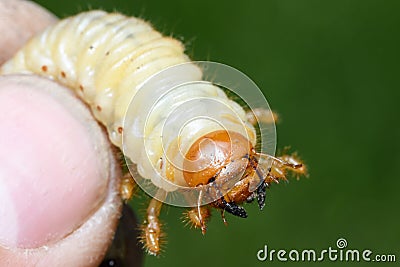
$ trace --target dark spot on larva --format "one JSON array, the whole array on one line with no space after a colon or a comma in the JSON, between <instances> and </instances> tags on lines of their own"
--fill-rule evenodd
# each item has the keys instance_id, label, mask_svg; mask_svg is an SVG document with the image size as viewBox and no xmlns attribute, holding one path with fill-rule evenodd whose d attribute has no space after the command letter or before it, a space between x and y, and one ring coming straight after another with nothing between
<instances>
[{"instance_id":1,"label":"dark spot on larva","mask_svg":"<svg viewBox=\"0 0 400 267\"><path fill-rule=\"evenodd\" d=\"M90 50L94 49L94 46L92 44L89 48Z\"/></svg>"},{"instance_id":2,"label":"dark spot on larva","mask_svg":"<svg viewBox=\"0 0 400 267\"><path fill-rule=\"evenodd\" d=\"M108 56L110 53L110 51L107 51L105 55Z\"/></svg>"},{"instance_id":3,"label":"dark spot on larva","mask_svg":"<svg viewBox=\"0 0 400 267\"><path fill-rule=\"evenodd\" d=\"M64 78L66 78L66 73L63 71L61 71L61 76Z\"/></svg>"},{"instance_id":4,"label":"dark spot on larva","mask_svg":"<svg viewBox=\"0 0 400 267\"><path fill-rule=\"evenodd\" d=\"M102 110L101 106L97 105L96 107L98 111L101 111Z\"/></svg>"},{"instance_id":5,"label":"dark spot on larva","mask_svg":"<svg viewBox=\"0 0 400 267\"><path fill-rule=\"evenodd\" d=\"M128 39L129 38L133 38L133 34L131 34L133 33L129 34L125 37Z\"/></svg>"},{"instance_id":6,"label":"dark spot on larva","mask_svg":"<svg viewBox=\"0 0 400 267\"><path fill-rule=\"evenodd\" d=\"M84 91L84 87L81 85L79 85L79 89L83 92Z\"/></svg>"},{"instance_id":7,"label":"dark spot on larva","mask_svg":"<svg viewBox=\"0 0 400 267\"><path fill-rule=\"evenodd\" d=\"M123 130L123 127L118 127L117 131L118 129L118 133L122 134Z\"/></svg>"},{"instance_id":8,"label":"dark spot on larva","mask_svg":"<svg viewBox=\"0 0 400 267\"><path fill-rule=\"evenodd\" d=\"M48 68L46 65L43 65L41 68L43 72L47 72Z\"/></svg>"}]
</instances>

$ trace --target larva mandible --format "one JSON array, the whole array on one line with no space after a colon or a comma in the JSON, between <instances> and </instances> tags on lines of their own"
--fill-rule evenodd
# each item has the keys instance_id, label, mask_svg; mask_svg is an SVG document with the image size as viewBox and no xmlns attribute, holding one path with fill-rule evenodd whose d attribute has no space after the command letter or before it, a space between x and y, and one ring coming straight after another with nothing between
<instances>
[{"instance_id":1,"label":"larva mandible","mask_svg":"<svg viewBox=\"0 0 400 267\"><path fill-rule=\"evenodd\" d=\"M186 218L205 234L210 207L220 209L225 223L224 211L240 217L247 217L247 213L239 204L256 198L261 209L264 205L265 191L269 184L285 178L287 169L302 174L302 164L297 158L292 163L290 154L280 159L256 151L257 135L255 125L260 121L268 122L274 131L274 120L267 103L265 109L246 112L239 104L229 98L219 86L209 82L203 82L203 68L191 62L184 52L184 47L178 40L163 36L143 20L114 13L110 14L102 11L89 11L60 21L29 41L12 59L4 64L1 69L2 74L22 72L39 74L55 80L69 87L90 106L95 118L106 127L112 143L121 149L128 160L137 165L137 169L144 182L133 174L136 181L142 186L147 183L157 190L150 192L154 198L150 201L141 239L149 253L156 255L160 252L161 227L158 217L163 201L174 205L174 198L166 199L178 191L183 200L178 205L193 207ZM130 199L133 182L128 173L123 179L122 196Z\"/></svg>"}]
</instances>

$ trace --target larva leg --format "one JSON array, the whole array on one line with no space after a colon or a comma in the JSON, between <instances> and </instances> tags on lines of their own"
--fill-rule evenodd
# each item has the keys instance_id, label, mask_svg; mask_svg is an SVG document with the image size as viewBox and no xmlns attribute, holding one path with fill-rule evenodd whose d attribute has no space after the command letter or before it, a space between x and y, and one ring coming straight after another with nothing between
<instances>
[{"instance_id":1,"label":"larva leg","mask_svg":"<svg viewBox=\"0 0 400 267\"><path fill-rule=\"evenodd\" d=\"M206 225L201 212L201 202L203 195L203 191L200 191L198 199L197 208L197 213L199 221L200 226L202 231L202 234L205 235L206 231Z\"/></svg>"},{"instance_id":2,"label":"larva leg","mask_svg":"<svg viewBox=\"0 0 400 267\"><path fill-rule=\"evenodd\" d=\"M256 152L255 154L261 159L259 160L267 159L272 160L272 164L267 175L264 180L265 182L270 183L272 182L279 183L279 180L287 180L286 175L287 170L295 173L300 175L301 174L306 175L306 167L301 162L298 158L295 158L291 155L284 155L277 157ZM261 161L259 161L261 164L262 165Z\"/></svg>"},{"instance_id":3,"label":"larva leg","mask_svg":"<svg viewBox=\"0 0 400 267\"><path fill-rule=\"evenodd\" d=\"M286 175L287 171L289 171L297 176L298 180L301 174L302 175L307 176L307 170L305 165L301 163L300 159L299 159L293 154L291 155L283 155L277 158L272 158L275 160L274 161L271 167L271 170L268 176L273 180L276 182L279 182L279 180L287 180ZM271 181L266 181L269 182Z\"/></svg>"},{"instance_id":4,"label":"larva leg","mask_svg":"<svg viewBox=\"0 0 400 267\"><path fill-rule=\"evenodd\" d=\"M257 125L257 123L271 124L272 123L277 122L278 118L278 114L277 113L267 109L260 108L256 108L246 112L246 117L249 123L250 122L253 126Z\"/></svg>"},{"instance_id":5,"label":"larva leg","mask_svg":"<svg viewBox=\"0 0 400 267\"><path fill-rule=\"evenodd\" d=\"M286 169L290 171L291 173L295 175L297 179L299 179L301 175L302 176L308 177L308 173L307 166L305 165L297 154L296 152L289 154L283 154L279 157L278 158L290 164L289 166L287 165L286 164Z\"/></svg>"},{"instance_id":6,"label":"larva leg","mask_svg":"<svg viewBox=\"0 0 400 267\"><path fill-rule=\"evenodd\" d=\"M162 234L161 228L162 226L158 218L162 207L162 202L156 199L157 198L152 198L147 209L146 219L142 228L142 233L140 239L144 246L144 247L149 254L157 256L160 253L161 249L163 233Z\"/></svg>"},{"instance_id":7,"label":"larva leg","mask_svg":"<svg viewBox=\"0 0 400 267\"><path fill-rule=\"evenodd\" d=\"M206 224L209 219L211 214L210 210L208 206L201 206L199 207L195 207L191 209L186 211L184 214L184 220L189 224L195 228L200 228L203 234L207 233L206 232L206 228L207 228Z\"/></svg>"},{"instance_id":8,"label":"larva leg","mask_svg":"<svg viewBox=\"0 0 400 267\"><path fill-rule=\"evenodd\" d=\"M133 178L129 172L128 173L124 175L121 179L120 192L122 200L126 202L131 199L134 191L136 187L136 184Z\"/></svg>"},{"instance_id":9,"label":"larva leg","mask_svg":"<svg viewBox=\"0 0 400 267\"><path fill-rule=\"evenodd\" d=\"M225 216L225 210L221 210L220 213L221 213L221 217L223 222L227 227L228 223Z\"/></svg>"}]
</instances>

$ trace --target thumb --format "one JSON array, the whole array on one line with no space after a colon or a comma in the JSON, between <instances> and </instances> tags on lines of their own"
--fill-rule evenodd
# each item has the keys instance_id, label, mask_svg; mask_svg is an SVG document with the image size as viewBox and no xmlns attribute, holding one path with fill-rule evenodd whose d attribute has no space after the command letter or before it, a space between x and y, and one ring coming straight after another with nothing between
<instances>
[{"instance_id":1,"label":"thumb","mask_svg":"<svg viewBox=\"0 0 400 267\"><path fill-rule=\"evenodd\" d=\"M97 266L101 261L112 238L119 215L121 204L118 189L120 171L118 163L105 133L93 118L86 106L67 89L51 81L36 76L20 75L0 76L0 237L0 263L11 266Z\"/></svg>"}]
</instances>

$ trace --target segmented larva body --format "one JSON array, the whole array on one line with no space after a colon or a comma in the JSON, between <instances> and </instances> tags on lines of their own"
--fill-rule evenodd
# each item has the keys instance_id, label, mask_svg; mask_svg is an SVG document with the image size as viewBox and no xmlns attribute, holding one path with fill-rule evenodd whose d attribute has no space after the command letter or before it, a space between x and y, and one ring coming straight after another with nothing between
<instances>
[{"instance_id":1,"label":"segmented larva body","mask_svg":"<svg viewBox=\"0 0 400 267\"><path fill-rule=\"evenodd\" d=\"M175 190L159 176L164 177L178 185L186 185L181 172L175 170L163 159L176 157L179 151L187 151L192 143L205 134L224 128L243 134L254 146L256 142L255 128L247 122L246 115L242 107L228 98L224 92L216 86L208 84L193 84L179 89L163 98L163 88L169 88L174 84L181 83L192 78L201 78L202 74L201 70L193 64L186 65L184 69L184 78L181 74L167 76L163 84L147 87L144 92L137 94L147 79L161 70L174 65L191 61L184 53L184 45L173 38L163 36L143 20L114 13L110 14L102 11L90 11L62 20L34 38L8 62L2 66L1 73L34 73L51 78L73 89L91 108L96 119L106 126L111 142L121 148L124 134L124 153L132 162L137 164L139 173L157 186L169 191ZM220 124L204 119L198 119L188 123L178 139L174 123L165 124L167 115L178 105L192 98L204 98L198 104L187 109L183 117L188 118L195 116L198 109L206 109L208 113L214 113ZM150 116L147 109L137 108L129 117L134 119L123 122L124 118L133 97L140 97L134 101L154 107ZM207 99L213 99L231 108L231 113L222 111L208 104ZM160 137L163 136L166 146L162 147ZM154 170L153 166L158 166L158 171Z\"/></svg>"}]
</instances>

